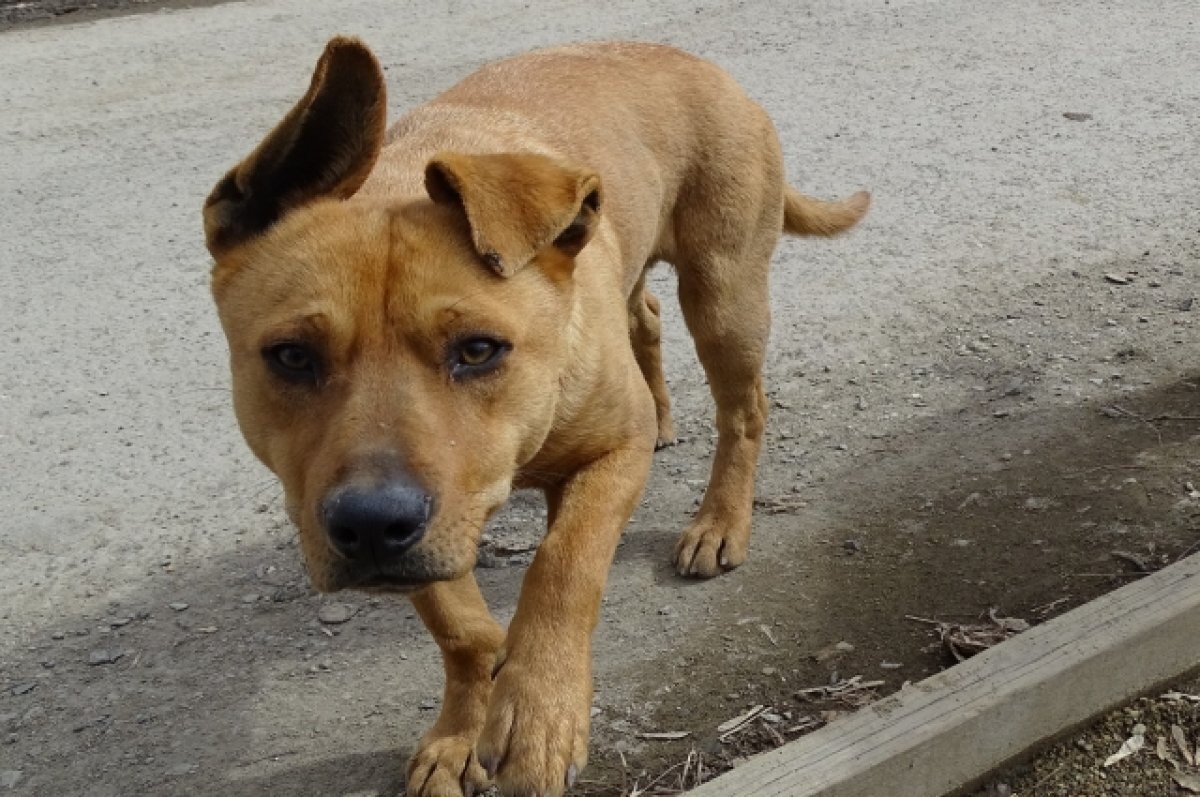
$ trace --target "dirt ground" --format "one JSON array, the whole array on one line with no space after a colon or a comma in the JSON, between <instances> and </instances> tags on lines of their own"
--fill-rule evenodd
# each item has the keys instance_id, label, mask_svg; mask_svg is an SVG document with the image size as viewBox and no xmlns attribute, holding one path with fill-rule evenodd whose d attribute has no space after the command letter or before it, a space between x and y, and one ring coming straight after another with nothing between
<instances>
[{"instance_id":1,"label":"dirt ground","mask_svg":"<svg viewBox=\"0 0 1200 797\"><path fill-rule=\"evenodd\" d=\"M224 346L209 304L198 207L209 187L302 92L325 37L338 30L363 35L387 64L394 113L422 99L487 59L563 39L639 37L677 43L726 65L777 119L793 179L811 193L833 196L869 186L876 204L861 229L839 241L783 243L774 274L774 331L766 378L772 405L750 563L713 583L681 582L666 565L673 540L700 498L713 445L710 399L673 302L665 301L668 369L681 443L660 453L647 493L617 555L598 632L592 759L576 794L669 794L947 664L923 618L967 622L997 612L1037 623L1200 549L1200 348L1196 337L1200 252L1200 151L1194 138L1200 13L1192 1L962 3L951 16L937 3L815 0L811 5L616 1L598 19L592 4L450 3L421 10L373 0L326 5L270 0L109 17L96 10L72 25L28 25L59 2L1 3L0 32L1 193L0 346L0 708L0 795L394 795L403 787L403 761L440 706L439 658L407 603L310 592L273 482L245 451L229 411ZM1150 748L1172 722L1200 737L1195 706L1153 696L989 783L991 795L1184 795L1149 750L1105 770L1099 764L1143 720ZM545 514L538 497L521 494L488 531L478 576L498 616L508 618ZM859 677L878 686L820 701L799 691ZM765 710L742 730L722 739L717 726L757 705ZM673 294L673 276L663 269L652 278L660 297Z\"/></svg>"}]
</instances>

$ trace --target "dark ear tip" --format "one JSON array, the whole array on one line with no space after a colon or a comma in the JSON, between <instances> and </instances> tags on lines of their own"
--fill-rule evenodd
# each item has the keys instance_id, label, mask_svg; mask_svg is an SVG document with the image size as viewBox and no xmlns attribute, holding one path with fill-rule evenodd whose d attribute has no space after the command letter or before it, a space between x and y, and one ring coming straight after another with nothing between
<instances>
[{"instance_id":1,"label":"dark ear tip","mask_svg":"<svg viewBox=\"0 0 1200 797\"><path fill-rule=\"evenodd\" d=\"M340 35L331 38L327 43L325 48L325 52L330 54L343 52L348 53L365 53L370 54L370 50L361 40L356 37Z\"/></svg>"},{"instance_id":2,"label":"dark ear tip","mask_svg":"<svg viewBox=\"0 0 1200 797\"><path fill-rule=\"evenodd\" d=\"M377 58L367 45L357 38L345 36L336 36L328 41L320 61L326 70L353 70L372 74L382 81L382 69Z\"/></svg>"}]
</instances>

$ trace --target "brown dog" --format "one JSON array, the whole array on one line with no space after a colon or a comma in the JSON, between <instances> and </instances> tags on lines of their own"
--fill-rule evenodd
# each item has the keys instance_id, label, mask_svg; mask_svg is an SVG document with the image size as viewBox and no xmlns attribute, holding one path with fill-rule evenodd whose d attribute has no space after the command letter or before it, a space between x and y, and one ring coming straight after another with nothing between
<instances>
[{"instance_id":1,"label":"brown dog","mask_svg":"<svg viewBox=\"0 0 1200 797\"><path fill-rule=\"evenodd\" d=\"M767 116L717 67L666 46L597 43L540 51L488 66L385 131L385 85L378 62L363 44L339 37L328 44L304 97L254 151L215 186L203 210L207 243L214 258L213 291L230 348L236 414L250 448L281 479L313 582L320 591L350 588L408 593L443 653L447 680L443 712L419 745L408 770L410 795L470 795L493 777L506 794L559 795L586 762L591 694L590 640L616 543L643 489L654 448L674 438L660 359L658 301L644 289L645 271L658 260L677 267L680 302L717 404L718 445L704 502L673 552L678 573L708 578L744 562L750 529L754 475L767 411L760 377L769 326L768 263L781 233L831 235L851 227L868 209L865 192L837 204L808 199L785 185L777 135ZM480 531L514 486L541 488L549 506L548 531L528 572L507 634L491 617L472 574Z\"/></svg>"}]
</instances>

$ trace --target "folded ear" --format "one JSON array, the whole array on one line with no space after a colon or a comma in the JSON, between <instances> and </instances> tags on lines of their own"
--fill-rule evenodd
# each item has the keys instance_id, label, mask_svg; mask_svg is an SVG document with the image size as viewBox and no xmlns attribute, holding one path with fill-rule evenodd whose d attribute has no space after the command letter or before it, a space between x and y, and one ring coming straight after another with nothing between
<instances>
[{"instance_id":1,"label":"folded ear","mask_svg":"<svg viewBox=\"0 0 1200 797\"><path fill-rule=\"evenodd\" d=\"M425 176L426 191L436 203L459 205L465 212L475 248L483 260L500 276L510 276L528 263L545 248L553 246L569 257L577 256L594 232L601 201L600 177L593 172L565 165L545 156L525 153L474 155L440 152L427 166Z\"/></svg>"},{"instance_id":2,"label":"folded ear","mask_svg":"<svg viewBox=\"0 0 1200 797\"><path fill-rule=\"evenodd\" d=\"M308 92L245 160L231 170L214 188L205 202L204 221L208 248L214 255L264 232L287 211L319 197L347 198L360 188L373 166L383 142L386 119L386 92L382 70L371 51L358 40L341 37L331 39L316 66Z\"/></svg>"}]
</instances>

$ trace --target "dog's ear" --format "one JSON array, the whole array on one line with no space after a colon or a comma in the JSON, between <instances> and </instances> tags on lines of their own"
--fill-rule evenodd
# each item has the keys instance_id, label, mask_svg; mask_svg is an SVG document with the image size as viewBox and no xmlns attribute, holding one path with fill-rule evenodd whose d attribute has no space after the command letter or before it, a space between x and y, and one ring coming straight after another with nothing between
<instances>
[{"instance_id":1,"label":"dog's ear","mask_svg":"<svg viewBox=\"0 0 1200 797\"><path fill-rule=\"evenodd\" d=\"M436 203L457 205L463 209L470 227L474 246L481 258L500 276L510 276L527 264L540 252L551 245L571 259L580 252L590 239L596 227L601 201L600 177L593 172L565 165L542 155L519 153L479 155L440 152L427 166L425 176L426 191Z\"/></svg>"},{"instance_id":2,"label":"dog's ear","mask_svg":"<svg viewBox=\"0 0 1200 797\"><path fill-rule=\"evenodd\" d=\"M382 70L372 52L358 40L340 37L330 40L317 64L307 93L246 159L231 170L214 188L205 202L204 219L207 246L214 255L264 232L287 211L319 197L348 198L364 183L382 147L386 122L386 92Z\"/></svg>"}]
</instances>

